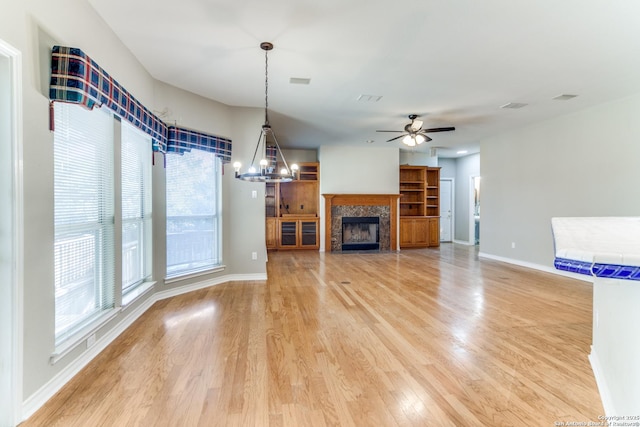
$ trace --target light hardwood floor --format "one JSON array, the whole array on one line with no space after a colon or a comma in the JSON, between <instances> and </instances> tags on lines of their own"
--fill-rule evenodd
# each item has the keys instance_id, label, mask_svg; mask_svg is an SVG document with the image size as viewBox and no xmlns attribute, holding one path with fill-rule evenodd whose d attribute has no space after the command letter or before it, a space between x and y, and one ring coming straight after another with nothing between
<instances>
[{"instance_id":1,"label":"light hardwood floor","mask_svg":"<svg viewBox=\"0 0 640 427\"><path fill-rule=\"evenodd\" d=\"M398 253L352 254L305 252L278 252L269 254L267 282L231 282L158 302L22 426L496 426L551 426L560 421L595 422L603 411L588 359L591 341L592 284L489 260L478 260L475 248L443 243L440 249L404 250Z\"/></svg>"}]
</instances>

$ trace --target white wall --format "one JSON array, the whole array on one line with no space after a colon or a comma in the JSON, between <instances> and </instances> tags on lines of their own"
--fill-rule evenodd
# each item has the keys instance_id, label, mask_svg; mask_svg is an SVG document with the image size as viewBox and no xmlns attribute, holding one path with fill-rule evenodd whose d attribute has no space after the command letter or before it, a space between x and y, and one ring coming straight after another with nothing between
<instances>
[{"instance_id":1,"label":"white wall","mask_svg":"<svg viewBox=\"0 0 640 427\"><path fill-rule=\"evenodd\" d=\"M400 150L399 161L400 165L423 166L437 167L439 160L437 156L431 156L430 153L418 152L410 150Z\"/></svg>"},{"instance_id":2,"label":"white wall","mask_svg":"<svg viewBox=\"0 0 640 427\"><path fill-rule=\"evenodd\" d=\"M87 2L64 0L57 2L35 0L28 2L4 2L0 16L0 37L22 52L23 62L23 155L24 221L27 225L24 230L24 372L23 383L24 399L33 394L73 361L80 351L72 352L66 359L53 366L49 364L49 358L54 350L53 240L53 137L49 129L48 81L51 46L55 43L81 47L90 53L95 60L106 65L107 69L126 87L131 87L135 96L149 104L153 99L153 80L93 11Z\"/></svg>"},{"instance_id":3,"label":"white wall","mask_svg":"<svg viewBox=\"0 0 640 427\"><path fill-rule=\"evenodd\" d=\"M438 166L441 168L440 175L441 178L456 178L457 163L456 159L448 158L438 158Z\"/></svg>"},{"instance_id":4,"label":"white wall","mask_svg":"<svg viewBox=\"0 0 640 427\"><path fill-rule=\"evenodd\" d=\"M266 274L266 250L264 242L264 184L253 183L236 180L232 166L228 163L224 168L222 184L223 250L223 263L227 266L223 272L173 283L165 288L179 287L199 281L230 274ZM156 111L169 110L169 115L163 119L169 123L188 128L232 139L233 143L233 161L238 160L248 168L262 124L264 112L258 108L234 108L156 81L154 105ZM165 215L165 176L163 168L154 168L154 249L156 253L154 257L154 272L157 278L164 278L164 267L166 263ZM257 262L251 259L251 251L259 254ZM252 190L257 190L257 198L251 198Z\"/></svg>"},{"instance_id":5,"label":"white wall","mask_svg":"<svg viewBox=\"0 0 640 427\"><path fill-rule=\"evenodd\" d=\"M319 152L319 159L321 166L321 175L320 192L331 194L399 194L399 151L398 147L384 148L345 146L321 146Z\"/></svg>"},{"instance_id":6,"label":"white wall","mask_svg":"<svg viewBox=\"0 0 640 427\"><path fill-rule=\"evenodd\" d=\"M157 112L168 111L160 118L170 125L176 124L178 126L216 135L227 138L233 138L233 129L231 122L232 110L226 105L177 88L160 81L154 81L154 100L153 109ZM258 136L259 126L255 131L254 140Z\"/></svg>"},{"instance_id":7,"label":"white wall","mask_svg":"<svg viewBox=\"0 0 640 427\"><path fill-rule=\"evenodd\" d=\"M265 213L265 184L242 181L234 178L234 169L228 164L225 170L224 180L225 186L224 191L227 196L225 207L225 230L229 235L229 240L225 238L226 244L230 251L230 259L234 261L233 273L266 274ZM242 162L246 172L253 155L264 118L264 111L258 108L233 108L231 124L234 129L234 140L232 165L236 160ZM257 252L258 260L252 261L251 252ZM257 198L252 198L252 191L257 191ZM235 141L239 142L237 148Z\"/></svg>"},{"instance_id":8,"label":"white wall","mask_svg":"<svg viewBox=\"0 0 640 427\"><path fill-rule=\"evenodd\" d=\"M481 141L481 157L482 183L480 249L482 253L553 268L553 245L549 218L556 216L636 216L640 214L640 202L638 187L640 180L640 168L637 163L640 158L640 94L536 124ZM511 249L512 241L517 245Z\"/></svg>"},{"instance_id":9,"label":"white wall","mask_svg":"<svg viewBox=\"0 0 640 427\"><path fill-rule=\"evenodd\" d=\"M395 147L385 148L345 146L322 146L319 150L319 159L321 167L320 194L399 194L399 149ZM325 232L324 219L324 199L321 195L320 213L321 217L320 225L320 250L324 251Z\"/></svg>"}]
</instances>

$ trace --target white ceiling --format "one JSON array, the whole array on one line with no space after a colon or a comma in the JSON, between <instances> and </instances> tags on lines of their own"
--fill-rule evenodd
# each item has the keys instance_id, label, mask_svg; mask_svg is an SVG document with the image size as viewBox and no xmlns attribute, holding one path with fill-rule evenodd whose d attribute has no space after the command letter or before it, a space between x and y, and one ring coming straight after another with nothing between
<instances>
[{"instance_id":1,"label":"white ceiling","mask_svg":"<svg viewBox=\"0 0 640 427\"><path fill-rule=\"evenodd\" d=\"M478 151L478 140L507 130L640 92L640 2L632 0L183 0L89 0L93 7L156 79L232 106L264 107L264 52L258 47L261 41L271 41L275 47L269 54L269 119L282 146L292 148L317 147L322 144L370 144L374 146L403 145L398 141L386 143L394 134L374 132L378 129L401 130L408 121L407 114L419 114L427 127L456 126L455 132L431 134L433 141L418 148L423 152L436 145L441 156L454 158L458 150ZM520 110L498 108L510 102L529 104ZM290 84L290 78L311 78L310 85ZM361 95L383 96L378 102L357 101ZM551 99L562 94L575 94L579 96L565 102Z\"/></svg>"}]
</instances>

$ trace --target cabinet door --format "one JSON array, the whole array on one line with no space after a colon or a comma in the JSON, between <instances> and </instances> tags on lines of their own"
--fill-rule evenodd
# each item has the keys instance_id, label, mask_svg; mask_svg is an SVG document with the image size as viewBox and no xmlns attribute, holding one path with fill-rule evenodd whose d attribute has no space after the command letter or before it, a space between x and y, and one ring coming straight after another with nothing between
<instances>
[{"instance_id":1,"label":"cabinet door","mask_svg":"<svg viewBox=\"0 0 640 427\"><path fill-rule=\"evenodd\" d=\"M400 248L421 247L427 247L430 236L430 230L428 218L400 218Z\"/></svg>"},{"instance_id":2,"label":"cabinet door","mask_svg":"<svg viewBox=\"0 0 640 427\"><path fill-rule=\"evenodd\" d=\"M414 233L413 242L415 246L423 247L428 245L429 236L430 232L429 225L428 221L424 220L420 220L416 219L414 223Z\"/></svg>"},{"instance_id":3,"label":"cabinet door","mask_svg":"<svg viewBox=\"0 0 640 427\"><path fill-rule=\"evenodd\" d=\"M301 236L300 241L300 246L302 247L313 248L318 247L318 221L307 221L301 220L300 223Z\"/></svg>"},{"instance_id":4,"label":"cabinet door","mask_svg":"<svg viewBox=\"0 0 640 427\"><path fill-rule=\"evenodd\" d=\"M298 246L297 239L297 230L298 222L294 220L292 221L280 221L280 236L279 247L286 248L294 248Z\"/></svg>"},{"instance_id":5,"label":"cabinet door","mask_svg":"<svg viewBox=\"0 0 640 427\"><path fill-rule=\"evenodd\" d=\"M277 228L277 218L266 218L265 230L265 234L266 244L267 249L275 249L277 246L277 237L278 233Z\"/></svg>"},{"instance_id":6,"label":"cabinet door","mask_svg":"<svg viewBox=\"0 0 640 427\"><path fill-rule=\"evenodd\" d=\"M429 218L429 236L428 245L431 246L439 246L440 240L440 231L439 218Z\"/></svg>"},{"instance_id":7,"label":"cabinet door","mask_svg":"<svg viewBox=\"0 0 640 427\"><path fill-rule=\"evenodd\" d=\"M413 243L413 239L414 221L409 219L400 219L400 247L409 247Z\"/></svg>"}]
</instances>

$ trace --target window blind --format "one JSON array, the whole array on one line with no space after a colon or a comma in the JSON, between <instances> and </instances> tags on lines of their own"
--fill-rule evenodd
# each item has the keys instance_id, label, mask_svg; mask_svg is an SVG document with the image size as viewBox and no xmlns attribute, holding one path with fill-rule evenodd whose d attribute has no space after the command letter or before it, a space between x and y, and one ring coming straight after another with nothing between
<instances>
[{"instance_id":1,"label":"window blind","mask_svg":"<svg viewBox=\"0 0 640 427\"><path fill-rule=\"evenodd\" d=\"M99 109L89 110L73 104L56 103L56 131L54 135L54 216L55 232L54 249L55 289L55 335L57 344L92 321L94 317L113 307L114 293L114 248L113 237L114 231L113 178L113 122L111 114Z\"/></svg>"},{"instance_id":2,"label":"window blind","mask_svg":"<svg viewBox=\"0 0 640 427\"><path fill-rule=\"evenodd\" d=\"M121 136L121 189L122 211L122 284L123 296L133 290L139 285L151 278L152 254L151 228L152 224L152 151L151 138L128 123L123 122Z\"/></svg>"},{"instance_id":3,"label":"window blind","mask_svg":"<svg viewBox=\"0 0 640 427\"><path fill-rule=\"evenodd\" d=\"M167 185L166 194L166 209L167 221L166 228L167 250L167 277L174 277L211 268L220 264L220 246L219 203L221 167L221 161L214 153L198 150L193 150L182 155L167 153L166 178Z\"/></svg>"}]
</instances>

